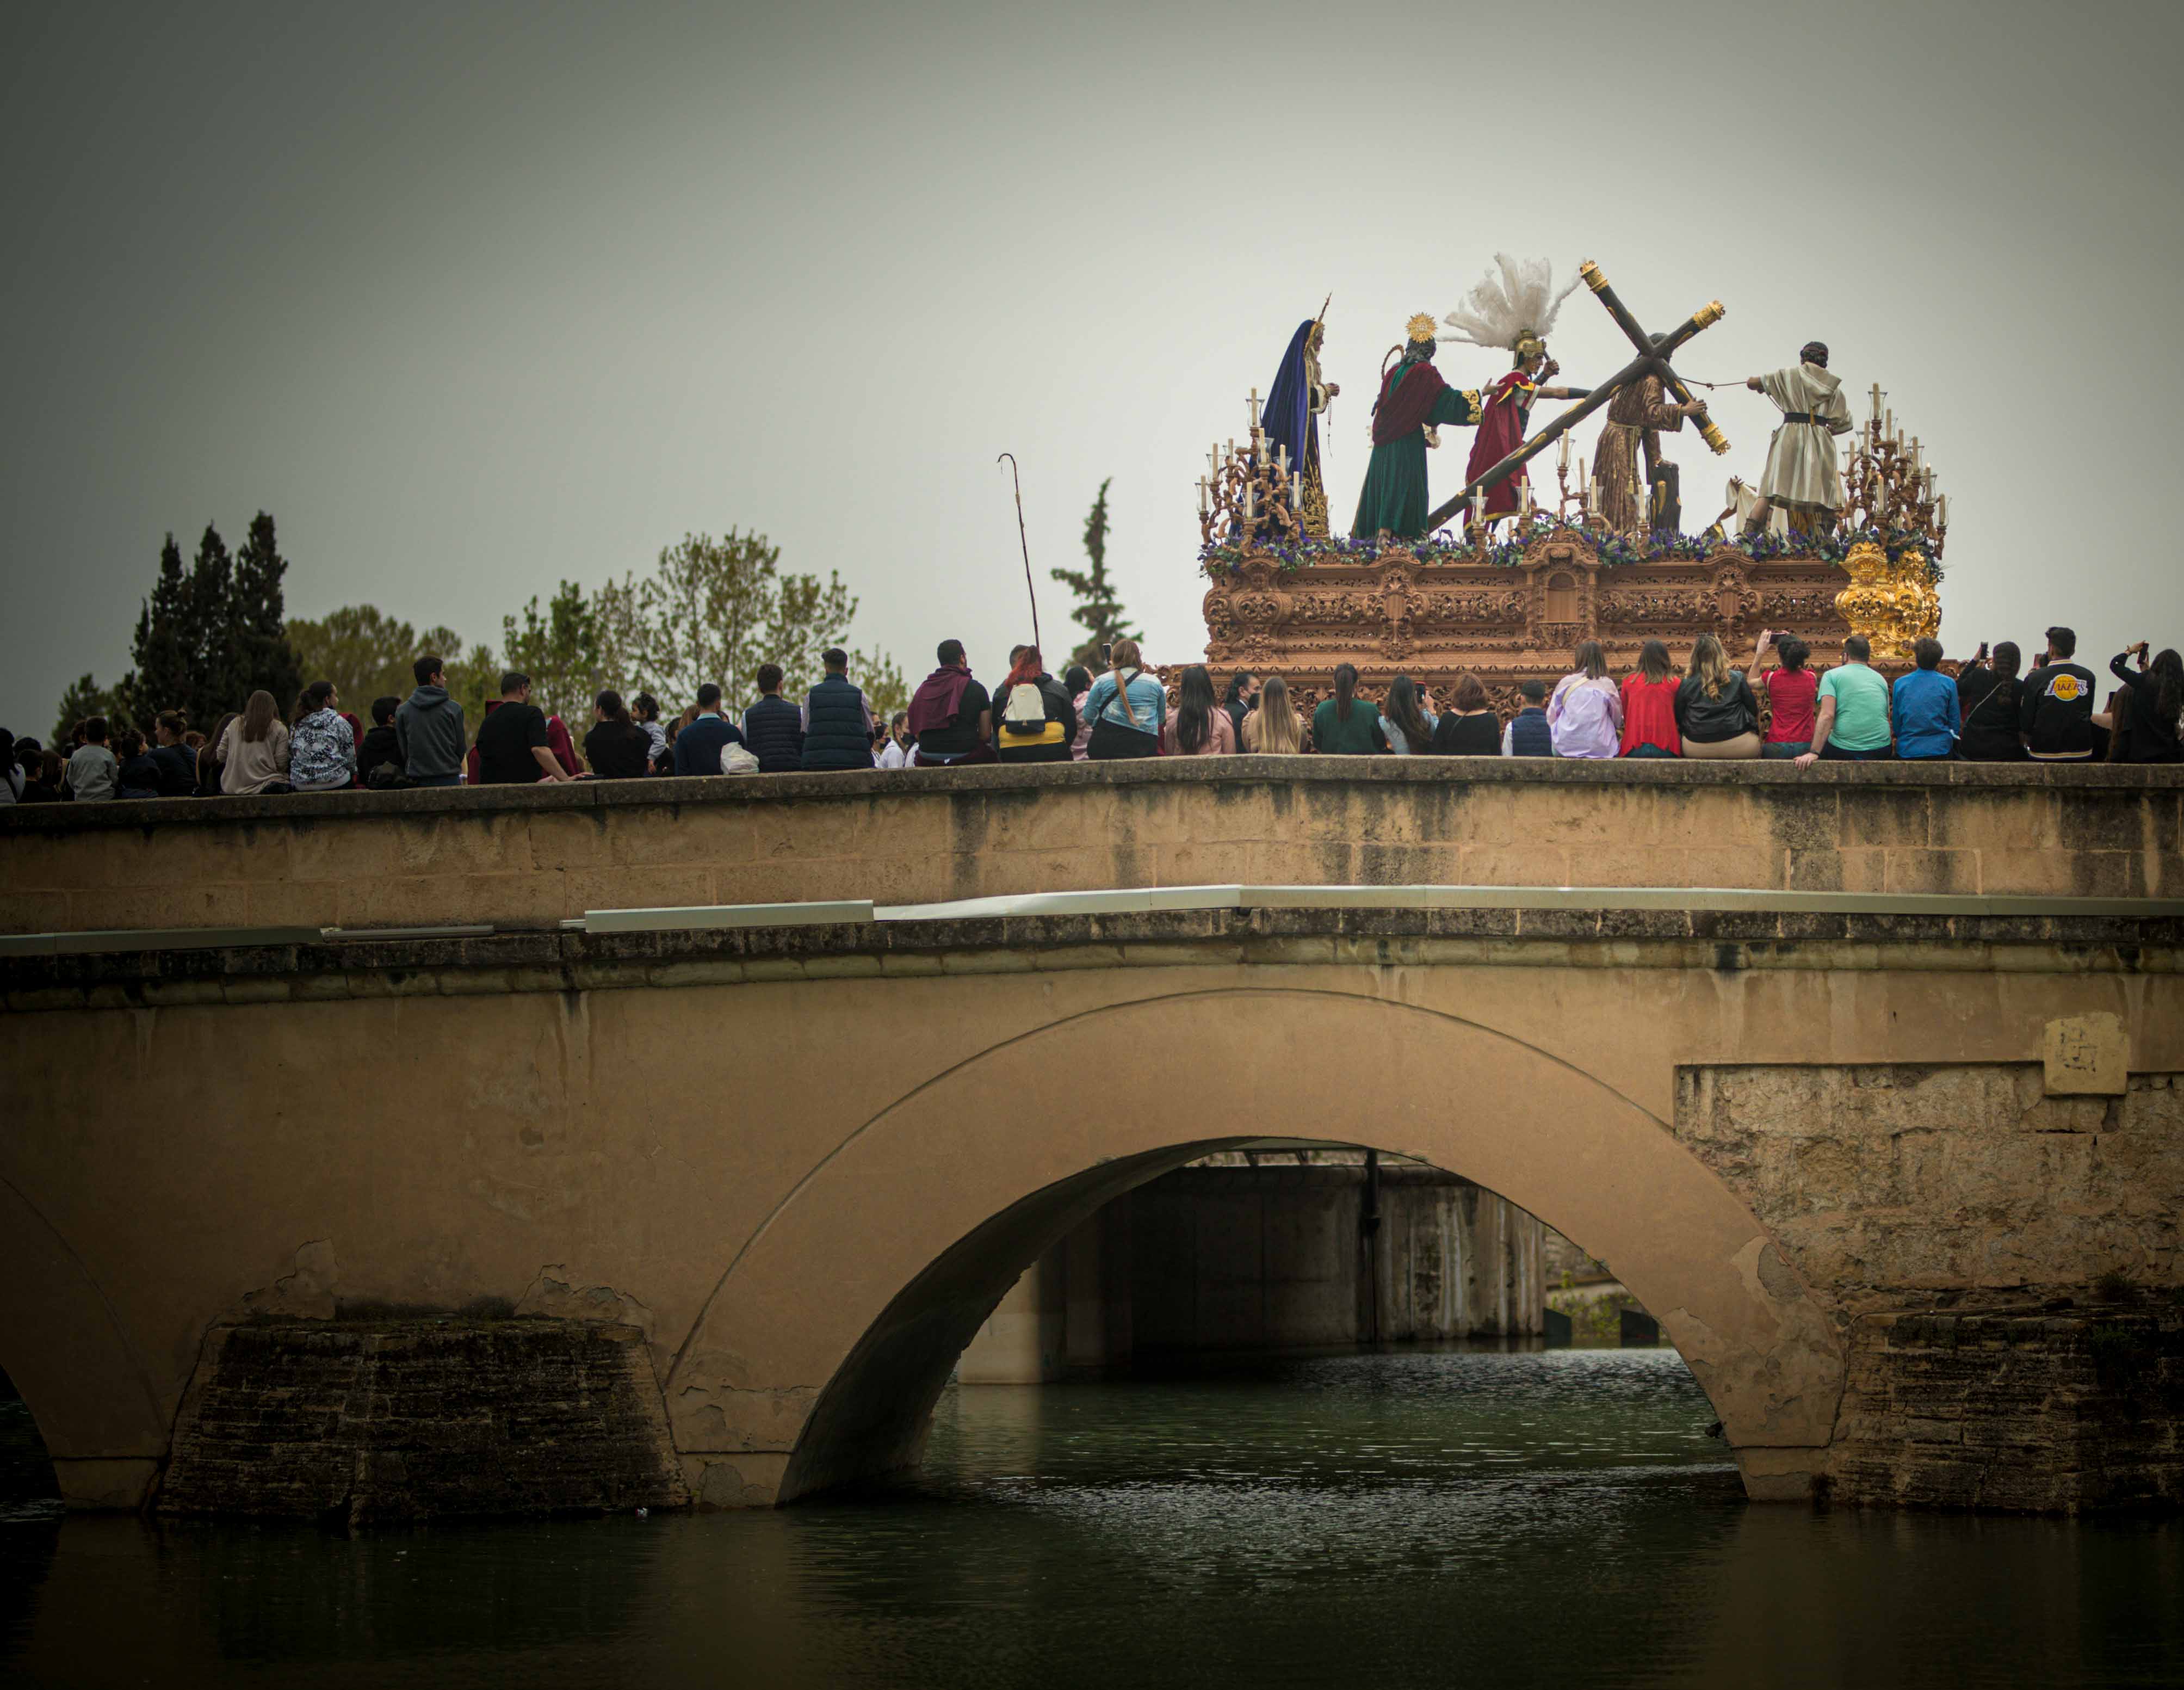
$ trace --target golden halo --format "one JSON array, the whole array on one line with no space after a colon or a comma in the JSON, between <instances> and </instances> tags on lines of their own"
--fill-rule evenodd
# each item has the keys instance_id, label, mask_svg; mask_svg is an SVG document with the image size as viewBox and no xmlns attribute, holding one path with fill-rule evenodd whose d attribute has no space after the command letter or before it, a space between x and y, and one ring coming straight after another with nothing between
<instances>
[{"instance_id":1,"label":"golden halo","mask_svg":"<svg viewBox=\"0 0 2184 1690\"><path fill-rule=\"evenodd\" d=\"M1435 339L1437 322L1430 314L1420 313L1410 318L1407 326L1408 339L1414 343L1421 343Z\"/></svg>"}]
</instances>

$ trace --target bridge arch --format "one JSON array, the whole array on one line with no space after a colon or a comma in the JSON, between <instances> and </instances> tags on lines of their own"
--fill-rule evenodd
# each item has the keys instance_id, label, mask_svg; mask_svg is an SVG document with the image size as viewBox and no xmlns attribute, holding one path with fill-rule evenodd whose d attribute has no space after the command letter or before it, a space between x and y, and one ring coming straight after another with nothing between
<instances>
[{"instance_id":1,"label":"bridge arch","mask_svg":"<svg viewBox=\"0 0 2184 1690\"><path fill-rule=\"evenodd\" d=\"M1268 1137L1336 1138L1456 1171L1529 1210L1605 1260L1661 1323L1712 1399L1753 1495L1802 1494L1829 1440L1843 1374L1834 1325L1746 1205L1654 1116L1599 1074L1479 1023L1387 996L1256 984L1165 994L1089 1011L996 1045L919 1086L855 1130L800 1182L736 1255L675 1358L666 1390L674 1433L702 1496L786 1500L914 1463L931 1407L975 1329L1028 1263L1110 1198L1214 1150ZM724 1497L705 1479L712 1465L733 1473L744 1494Z\"/></svg>"}]
</instances>

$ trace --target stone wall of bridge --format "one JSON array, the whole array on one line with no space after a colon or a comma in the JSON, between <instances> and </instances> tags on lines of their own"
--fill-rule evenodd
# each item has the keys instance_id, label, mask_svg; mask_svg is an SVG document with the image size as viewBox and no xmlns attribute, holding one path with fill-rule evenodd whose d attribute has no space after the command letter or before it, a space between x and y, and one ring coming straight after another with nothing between
<instances>
[{"instance_id":1,"label":"stone wall of bridge","mask_svg":"<svg viewBox=\"0 0 2184 1690\"><path fill-rule=\"evenodd\" d=\"M0 809L0 934L216 927L546 926L589 910L846 899L903 904L1037 892L1217 884L1585 885L2117 897L2184 896L2183 769L1831 764L1802 772L1779 764L1305 757L1163 760L1145 762L546 785Z\"/></svg>"}]
</instances>

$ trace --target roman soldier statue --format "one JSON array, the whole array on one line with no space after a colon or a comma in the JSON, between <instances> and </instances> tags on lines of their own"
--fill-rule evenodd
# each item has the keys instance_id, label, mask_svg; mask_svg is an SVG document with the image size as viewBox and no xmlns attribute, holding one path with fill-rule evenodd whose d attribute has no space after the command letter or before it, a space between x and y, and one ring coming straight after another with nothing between
<instances>
[{"instance_id":1,"label":"roman soldier statue","mask_svg":"<svg viewBox=\"0 0 2184 1690\"><path fill-rule=\"evenodd\" d=\"M1761 499L1745 524L1747 534L1763 532L1774 507L1786 510L1791 529L1819 535L1833 533L1843 499L1833 437L1850 431L1853 425L1837 378L1828 371L1829 348L1816 341L1803 346L1798 365L1747 379L1747 387L1766 394L1785 415L1773 436L1760 488Z\"/></svg>"},{"instance_id":2,"label":"roman soldier statue","mask_svg":"<svg viewBox=\"0 0 2184 1690\"><path fill-rule=\"evenodd\" d=\"M1429 505L1425 451L1438 443L1439 424L1474 425L1482 410L1478 392L1451 388L1432 363L1437 348L1434 318L1422 312L1410 319L1405 340L1384 358L1383 376L1372 419L1373 449L1353 527L1355 538L1411 539L1424 536Z\"/></svg>"}]
</instances>

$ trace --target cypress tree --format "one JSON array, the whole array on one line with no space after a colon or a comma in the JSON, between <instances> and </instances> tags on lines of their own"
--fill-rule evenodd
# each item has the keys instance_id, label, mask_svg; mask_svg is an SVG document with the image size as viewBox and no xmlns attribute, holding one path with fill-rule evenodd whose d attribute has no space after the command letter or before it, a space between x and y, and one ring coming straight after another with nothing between
<instances>
[{"instance_id":1,"label":"cypress tree","mask_svg":"<svg viewBox=\"0 0 2184 1690\"><path fill-rule=\"evenodd\" d=\"M234 585L232 561L217 528L209 522L201 538L187 583L187 644L193 664L192 721L209 723L225 712L241 710L248 696L234 623Z\"/></svg>"},{"instance_id":2,"label":"cypress tree","mask_svg":"<svg viewBox=\"0 0 2184 1690\"><path fill-rule=\"evenodd\" d=\"M1087 639L1072 652L1070 661L1098 669L1102 645L1136 634L1123 622L1123 611L1106 568L1106 545L1109 526L1107 497L1111 477L1102 482L1084 526L1084 543L1090 565L1089 571L1052 570L1051 577L1068 587L1078 601L1071 614L1087 631Z\"/></svg>"},{"instance_id":3,"label":"cypress tree","mask_svg":"<svg viewBox=\"0 0 2184 1690\"><path fill-rule=\"evenodd\" d=\"M181 709L195 722L198 716L190 611L190 584L172 532L167 534L160 554L159 572L150 597L143 602L132 645L135 668L119 689L133 720L150 722L162 709Z\"/></svg>"},{"instance_id":4,"label":"cypress tree","mask_svg":"<svg viewBox=\"0 0 2184 1690\"><path fill-rule=\"evenodd\" d=\"M287 563L278 551L274 518L261 510L251 522L247 538L234 556L232 600L229 620L236 643L242 697L259 688L270 692L285 713L304 684L298 663L285 636L283 580Z\"/></svg>"}]
</instances>

